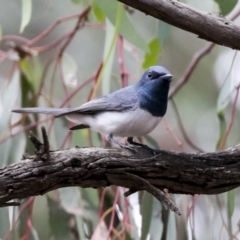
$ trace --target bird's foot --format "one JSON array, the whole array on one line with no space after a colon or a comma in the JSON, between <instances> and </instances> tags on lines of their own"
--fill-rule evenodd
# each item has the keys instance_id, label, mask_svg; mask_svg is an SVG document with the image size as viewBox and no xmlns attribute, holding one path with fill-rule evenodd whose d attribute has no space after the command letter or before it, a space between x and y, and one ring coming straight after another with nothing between
<instances>
[{"instance_id":1,"label":"bird's foot","mask_svg":"<svg viewBox=\"0 0 240 240\"><path fill-rule=\"evenodd\" d=\"M158 154L158 150L156 150L152 148L147 145L133 141L133 138L131 137L129 137L128 136L127 141L130 145L138 146L149 151L153 154L156 155Z\"/></svg>"}]
</instances>

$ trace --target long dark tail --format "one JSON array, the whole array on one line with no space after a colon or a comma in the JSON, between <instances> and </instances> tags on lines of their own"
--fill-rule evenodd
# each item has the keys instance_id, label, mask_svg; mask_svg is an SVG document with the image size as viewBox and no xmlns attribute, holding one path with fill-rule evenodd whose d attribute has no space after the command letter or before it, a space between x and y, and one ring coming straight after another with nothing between
<instances>
[{"instance_id":1,"label":"long dark tail","mask_svg":"<svg viewBox=\"0 0 240 240\"><path fill-rule=\"evenodd\" d=\"M47 114L51 114L55 116L61 114L62 114L69 111L70 110L72 109L68 108L44 108L38 107L35 107L31 108L22 108L10 110L13 112L18 113L36 113Z\"/></svg>"}]
</instances>

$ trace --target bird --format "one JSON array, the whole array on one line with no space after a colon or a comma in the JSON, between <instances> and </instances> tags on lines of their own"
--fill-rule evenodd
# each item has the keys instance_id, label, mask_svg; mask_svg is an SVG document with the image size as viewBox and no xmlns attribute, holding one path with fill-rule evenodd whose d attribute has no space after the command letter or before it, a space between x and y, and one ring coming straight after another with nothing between
<instances>
[{"instance_id":1,"label":"bird","mask_svg":"<svg viewBox=\"0 0 240 240\"><path fill-rule=\"evenodd\" d=\"M162 66L156 66L152 66L144 72L139 82L133 85L122 88L107 95L89 101L76 108L50 108L34 107L13 109L12 112L19 113L30 113L51 114L55 116L56 118L64 116L70 121L77 124L69 129L71 130L78 130L88 128L101 134L106 136L106 140L123 148L134 151L136 146L152 149L146 145L134 141L134 137L140 137L149 134L160 122L167 110L168 96L171 81L173 77L169 71ZM126 137L128 145L121 143L113 137Z\"/></svg>"}]
</instances>

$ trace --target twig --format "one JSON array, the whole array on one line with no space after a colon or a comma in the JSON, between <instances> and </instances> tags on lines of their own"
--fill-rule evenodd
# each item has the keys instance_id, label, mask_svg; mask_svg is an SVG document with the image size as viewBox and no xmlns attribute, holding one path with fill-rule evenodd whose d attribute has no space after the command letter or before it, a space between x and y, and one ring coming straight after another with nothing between
<instances>
[{"instance_id":1,"label":"twig","mask_svg":"<svg viewBox=\"0 0 240 240\"><path fill-rule=\"evenodd\" d=\"M195 145L190 139L187 134L184 127L180 117L180 115L177 108L175 103L173 99L171 99L173 108L175 112L177 119L178 124L180 127L180 129L182 133L184 138L189 145L190 146L194 149L198 151L199 152L204 152L204 150Z\"/></svg>"},{"instance_id":2,"label":"twig","mask_svg":"<svg viewBox=\"0 0 240 240\"><path fill-rule=\"evenodd\" d=\"M86 10L87 11L91 10L89 8L91 7L89 7L86 9L81 13L79 13L64 17L57 20L47 29L44 31L39 35L35 38L31 40L26 44L29 46L30 46L37 43L38 42L50 34L60 23L68 21L73 19L78 18L83 14L84 14Z\"/></svg>"},{"instance_id":3,"label":"twig","mask_svg":"<svg viewBox=\"0 0 240 240\"><path fill-rule=\"evenodd\" d=\"M163 205L166 209L169 209L173 211L179 215L181 215L180 211L178 209L170 198L168 198L164 192L159 189L158 189L151 184L149 182L142 178L133 174L128 173L124 172L123 174L127 176L135 182L138 187L139 185L139 190L144 190L148 192L157 198ZM125 196L129 196L131 194L127 191ZM130 191L133 193L131 190Z\"/></svg>"},{"instance_id":4,"label":"twig","mask_svg":"<svg viewBox=\"0 0 240 240\"><path fill-rule=\"evenodd\" d=\"M35 160L41 159L42 160L49 160L50 158L50 153L49 155L50 150L49 143L45 127L43 126L42 125L41 129L43 141L43 144L31 131L30 134L30 139L32 142L35 148L35 153L37 157ZM46 155L46 159L45 159L42 157L45 153Z\"/></svg>"},{"instance_id":5,"label":"twig","mask_svg":"<svg viewBox=\"0 0 240 240\"><path fill-rule=\"evenodd\" d=\"M208 53L210 52L215 45L214 43L208 43L207 45L194 54L194 55L190 63L185 71L183 75L176 83L171 89L170 91L169 98L171 99L177 92L189 79L189 78L195 69L200 60Z\"/></svg>"}]
</instances>

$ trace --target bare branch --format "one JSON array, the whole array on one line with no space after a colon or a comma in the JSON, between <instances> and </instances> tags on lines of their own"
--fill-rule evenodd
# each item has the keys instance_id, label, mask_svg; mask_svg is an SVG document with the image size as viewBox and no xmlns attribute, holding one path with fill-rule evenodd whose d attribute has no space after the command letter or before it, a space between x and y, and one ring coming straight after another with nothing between
<instances>
[{"instance_id":1,"label":"bare branch","mask_svg":"<svg viewBox=\"0 0 240 240\"><path fill-rule=\"evenodd\" d=\"M166 151L159 151L158 155L154 156L146 150L141 149L135 154L125 150L121 149L85 148L74 148L66 150L56 151L50 151L48 162L34 156L28 156L25 160L0 169L0 206L4 206L14 199L20 199L43 194L52 190L64 187L74 186L98 188L113 185L125 187L131 189L125 194L127 195L140 190L147 190L160 200L166 203L165 205L169 208L178 211L170 199L168 200L163 190L167 188L170 193L193 194L216 194L224 192L240 186L240 145L226 150L213 153L204 153L196 154Z\"/></svg>"},{"instance_id":2,"label":"bare branch","mask_svg":"<svg viewBox=\"0 0 240 240\"><path fill-rule=\"evenodd\" d=\"M231 21L222 16L218 16L210 13L199 11L179 1L175 0L163 0L159 1L155 0L117 0L128 5L147 14L170 24L174 26L195 34L200 38L213 42L217 44L226 46L235 49L240 50L240 45L239 41L240 37L240 27L235 24Z\"/></svg>"}]
</instances>

